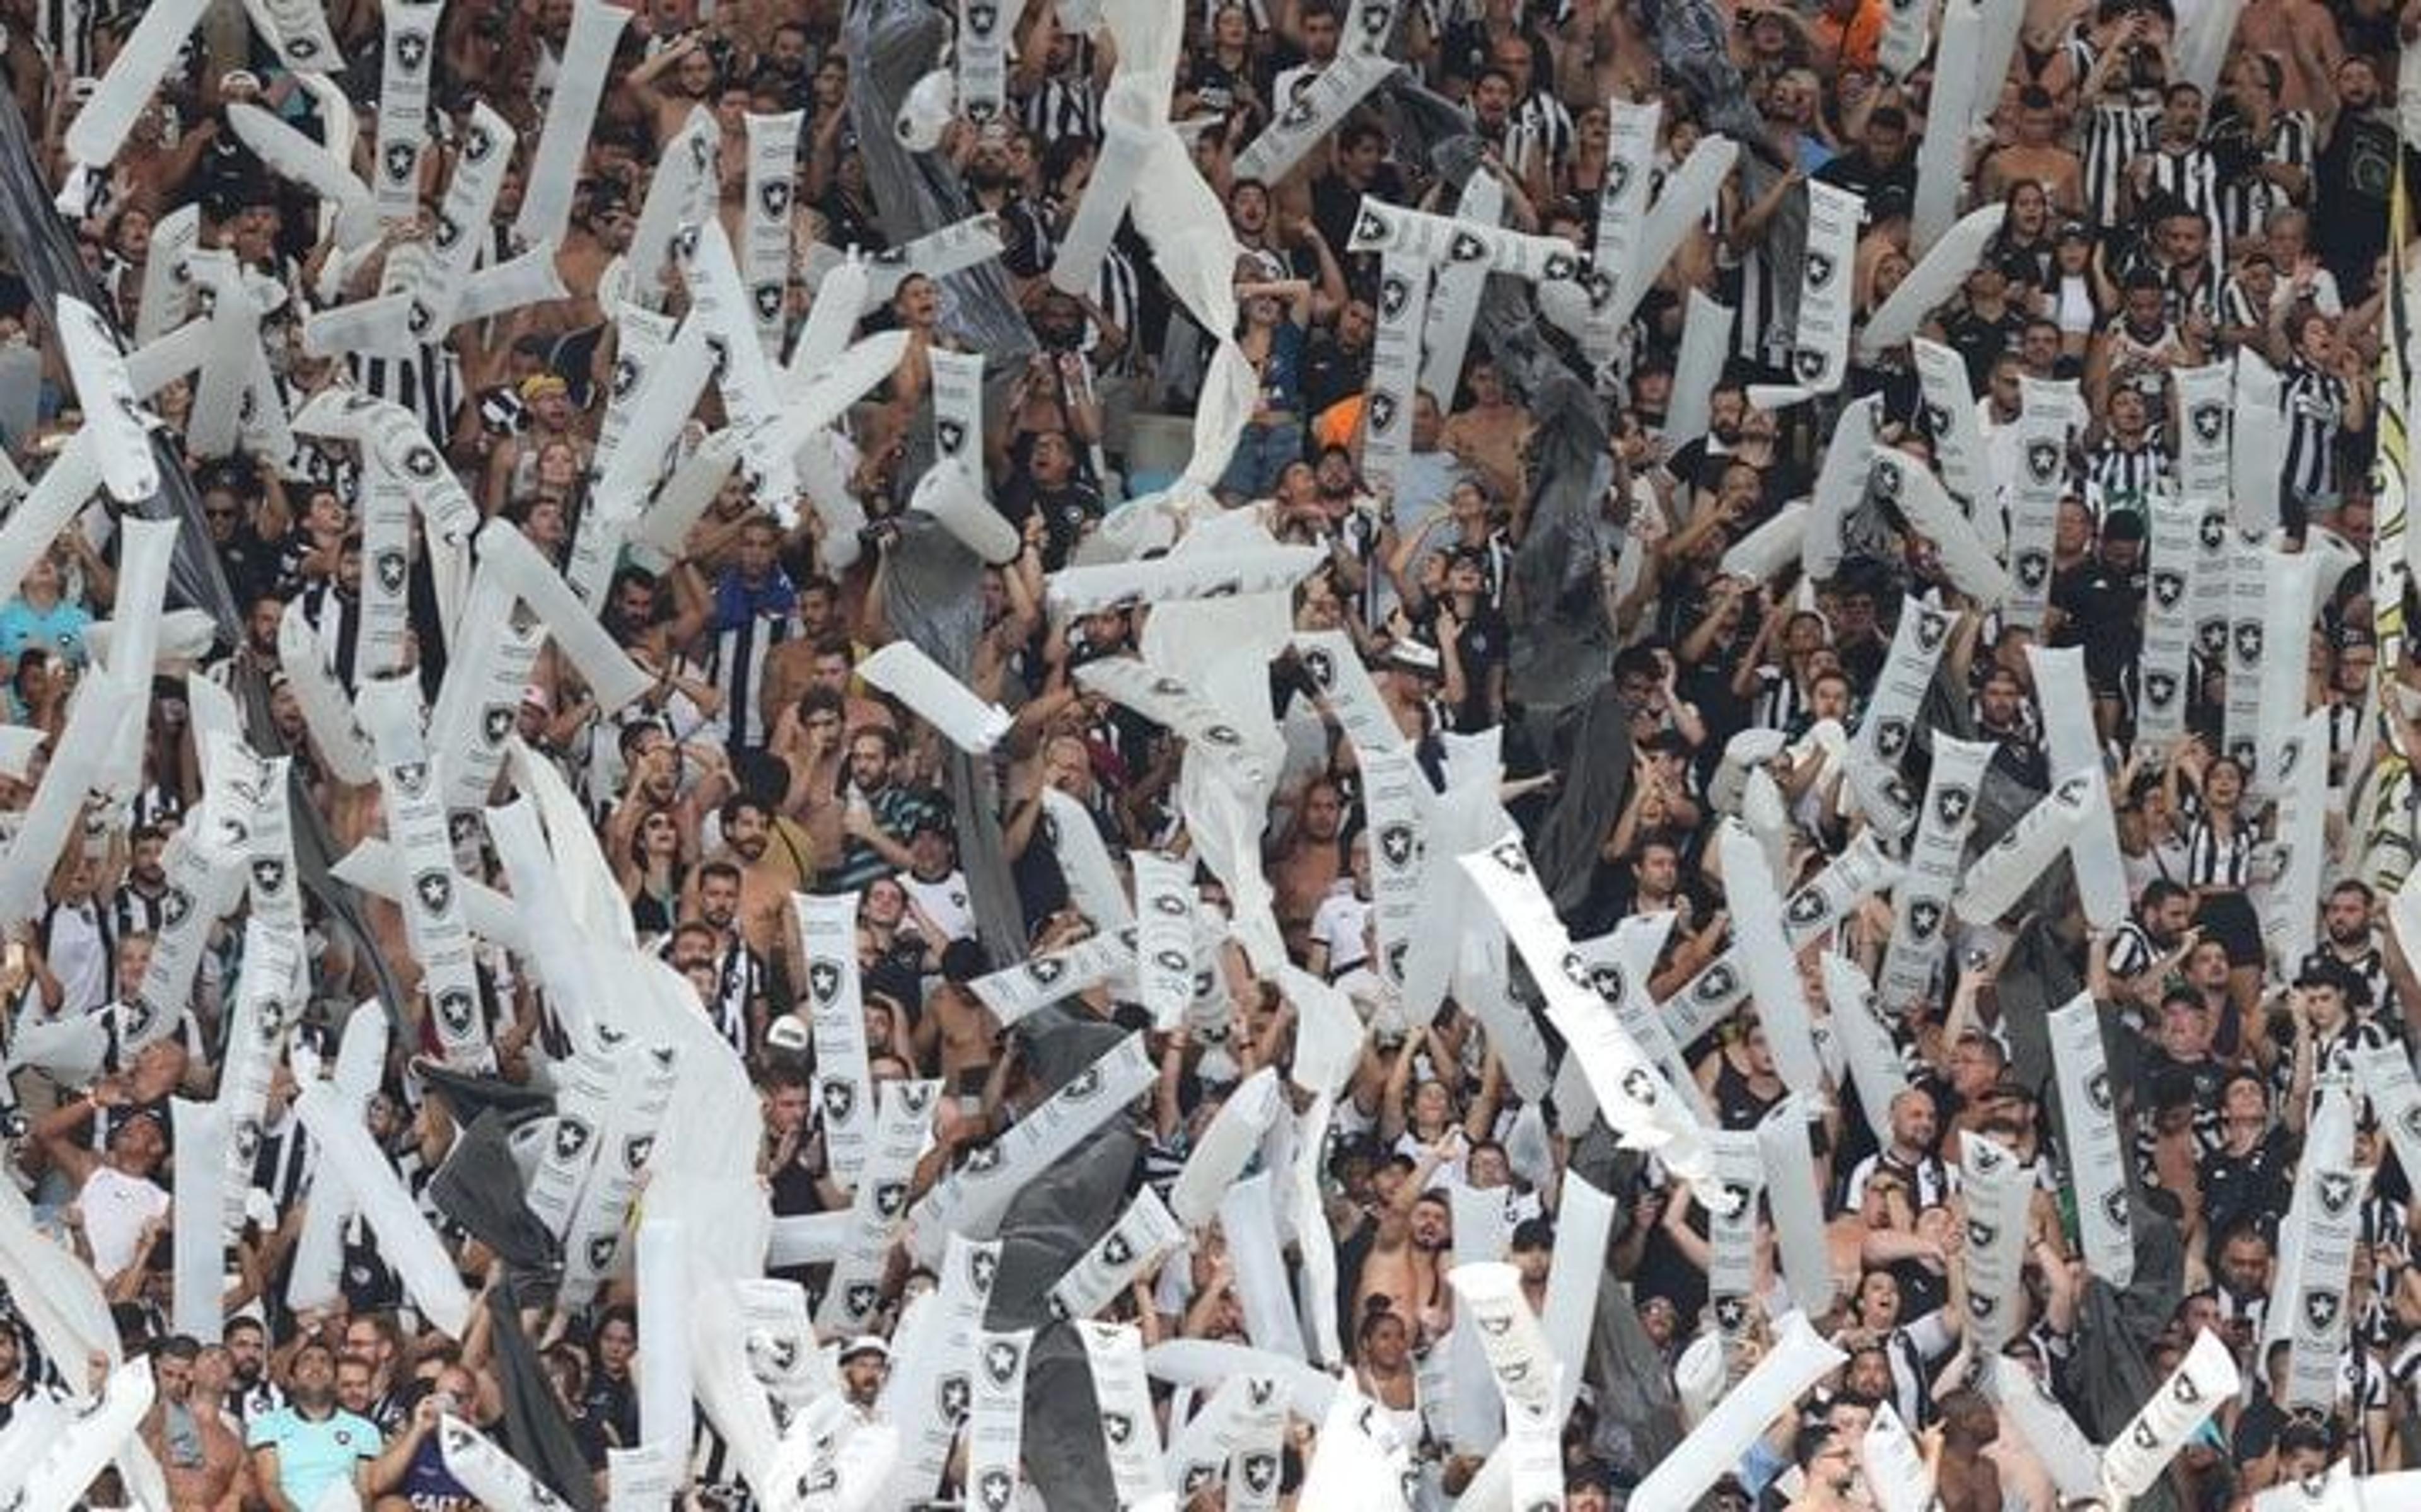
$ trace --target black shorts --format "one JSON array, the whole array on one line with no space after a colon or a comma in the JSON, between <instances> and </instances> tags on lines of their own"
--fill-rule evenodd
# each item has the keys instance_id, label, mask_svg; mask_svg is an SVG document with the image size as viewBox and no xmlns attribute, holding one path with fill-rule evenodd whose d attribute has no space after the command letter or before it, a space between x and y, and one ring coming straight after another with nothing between
<instances>
[{"instance_id":1,"label":"black shorts","mask_svg":"<svg viewBox=\"0 0 2421 1512\"><path fill-rule=\"evenodd\" d=\"M2223 943L2231 968L2261 968L2266 959L2259 921L2248 896L2239 890L2204 896L2194 922L2203 929L2205 938Z\"/></svg>"}]
</instances>

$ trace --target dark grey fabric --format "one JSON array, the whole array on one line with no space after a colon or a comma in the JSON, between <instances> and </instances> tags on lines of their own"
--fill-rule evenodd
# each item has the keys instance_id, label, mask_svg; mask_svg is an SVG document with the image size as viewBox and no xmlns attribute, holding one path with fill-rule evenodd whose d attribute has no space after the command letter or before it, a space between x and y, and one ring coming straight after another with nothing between
<instances>
[{"instance_id":1,"label":"dark grey fabric","mask_svg":"<svg viewBox=\"0 0 2421 1512\"><path fill-rule=\"evenodd\" d=\"M1626 802L1632 756L1627 711L1610 678L1579 707L1565 711L1556 736L1541 745L1551 768L1561 773L1554 802L1540 825L1532 850L1533 863L1560 913L1570 918L1588 895L1599 861L1599 851Z\"/></svg>"},{"instance_id":2,"label":"dark grey fabric","mask_svg":"<svg viewBox=\"0 0 2421 1512\"><path fill-rule=\"evenodd\" d=\"M900 517L898 537L887 548L880 569L886 615L892 628L958 678L968 678L975 647L983 628L982 564L935 522L917 513ZM1026 950L1022 913L997 816L996 778L990 764L949 746L945 755L945 785L957 823L957 845L982 942L994 963L1022 959Z\"/></svg>"},{"instance_id":3,"label":"dark grey fabric","mask_svg":"<svg viewBox=\"0 0 2421 1512\"><path fill-rule=\"evenodd\" d=\"M553 1095L534 1087L493 1077L458 1071L430 1059L417 1058L413 1063L414 1073L444 1099L457 1123L470 1125L492 1111L499 1115L508 1129L554 1111Z\"/></svg>"},{"instance_id":4,"label":"dark grey fabric","mask_svg":"<svg viewBox=\"0 0 2421 1512\"><path fill-rule=\"evenodd\" d=\"M494 1252L513 1272L545 1278L560 1269L560 1243L527 1204L509 1146L509 1121L492 1107L462 1130L430 1181L430 1196L440 1211Z\"/></svg>"},{"instance_id":5,"label":"dark grey fabric","mask_svg":"<svg viewBox=\"0 0 2421 1512\"><path fill-rule=\"evenodd\" d=\"M1607 678L1613 644L1599 603L1596 516L1608 445L1603 411L1586 378L1569 362L1539 323L1529 285L1501 275L1488 280L1474 332L1537 421L1528 461L1533 483L1528 531L1512 565L1513 591L1525 611L1517 626L1507 684L1508 699L1535 713L1563 709L1587 698ZM1460 112L1402 74L1387 85L1382 96L1402 156L1429 161L1446 188L1458 192L1482 162L1480 142Z\"/></svg>"},{"instance_id":6,"label":"dark grey fabric","mask_svg":"<svg viewBox=\"0 0 2421 1512\"><path fill-rule=\"evenodd\" d=\"M898 111L917 79L936 66L949 28L941 12L918 0L868 0L850 7L842 39L851 68L850 117L884 235L896 246L965 218L975 209L944 157L911 154L893 132ZM885 602L891 627L963 681L982 628L981 564L929 520L908 515L882 564ZM958 820L958 845L983 943L995 962L1015 960L1024 953L1023 923L995 812L995 784L990 766L953 749L946 756L945 785ZM946 278L942 327L988 359L987 405L1005 403L1006 384L1036 349L1031 329L1020 312L1004 270L996 260ZM920 423L911 428L904 475L913 480L932 464L931 428Z\"/></svg>"},{"instance_id":7,"label":"dark grey fabric","mask_svg":"<svg viewBox=\"0 0 2421 1512\"><path fill-rule=\"evenodd\" d=\"M492 1288L486 1300L504 1412L492 1432L498 1442L514 1458L578 1512L596 1512L598 1504L592 1477L565 1410L542 1368L537 1349L524 1330L517 1308L524 1302L509 1286Z\"/></svg>"},{"instance_id":8,"label":"dark grey fabric","mask_svg":"<svg viewBox=\"0 0 2421 1512\"><path fill-rule=\"evenodd\" d=\"M1579 1355L1584 1359L1600 1425L1597 1438L1620 1451L1617 1458L1641 1475L1666 1457L1685 1436L1668 1362L1660 1357L1640 1323L1629 1285L1614 1272L1610 1252L1601 1281L1591 1337ZM1630 1191L1644 1157L1620 1150L1607 1125L1598 1119L1572 1150L1570 1170L1618 1199Z\"/></svg>"},{"instance_id":9,"label":"dark grey fabric","mask_svg":"<svg viewBox=\"0 0 2421 1512\"><path fill-rule=\"evenodd\" d=\"M1710 0L1637 0L1641 24L1650 33L1665 86L1688 98L1705 130L1727 136L1742 148L1739 170L1742 203L1756 203L1787 168L1767 141L1765 125L1730 55L1724 15ZM1794 270L1804 257L1808 197L1804 191L1787 195L1767 226L1763 250L1772 267ZM1776 279L1776 328L1787 332L1795 325L1800 289L1796 277Z\"/></svg>"},{"instance_id":10,"label":"dark grey fabric","mask_svg":"<svg viewBox=\"0 0 2421 1512\"><path fill-rule=\"evenodd\" d=\"M2011 1054L2011 1072L2023 1084L2049 1092L2054 1080L2046 1015L2072 1001L2085 984L2071 961L2071 952L2046 917L2031 920L2022 931L1995 983L1995 994Z\"/></svg>"},{"instance_id":11,"label":"dark grey fabric","mask_svg":"<svg viewBox=\"0 0 2421 1512\"><path fill-rule=\"evenodd\" d=\"M850 67L849 114L883 233L895 247L966 217L975 210L943 154L912 155L895 135L894 121L913 85L938 64L949 28L942 11L921 0L864 0L850 7L841 40ZM1006 271L995 261L948 277L943 328L965 341L969 350L986 353L995 370L1019 368L1036 345L1032 331L1018 310Z\"/></svg>"},{"instance_id":12,"label":"dark grey fabric","mask_svg":"<svg viewBox=\"0 0 2421 1512\"><path fill-rule=\"evenodd\" d=\"M1000 1262L987 1309L987 1326L999 1331L1033 1327L1023 1432L1026 1470L1048 1507L1112 1512L1117 1507L1086 1354L1072 1326L1053 1317L1046 1301L1051 1287L1114 1223L1131 1192L1142 1152L1142 1140L1130 1125L1114 1123L1023 1189L1011 1202L1000 1226ZM1054 1090L1125 1037L1125 1031L1054 1006L1025 1021L1023 1064L1038 1085L1037 1098Z\"/></svg>"}]
</instances>

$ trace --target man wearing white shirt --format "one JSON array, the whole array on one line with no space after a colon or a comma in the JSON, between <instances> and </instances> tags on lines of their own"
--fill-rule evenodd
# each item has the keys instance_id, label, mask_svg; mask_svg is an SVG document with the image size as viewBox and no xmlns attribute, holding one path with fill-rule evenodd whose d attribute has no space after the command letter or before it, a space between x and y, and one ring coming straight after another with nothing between
<instances>
[{"instance_id":1,"label":"man wearing white shirt","mask_svg":"<svg viewBox=\"0 0 2421 1512\"><path fill-rule=\"evenodd\" d=\"M968 881L957 864L947 814L935 806L917 816L908 841L912 866L897 874L897 880L915 907L943 933L943 939L932 943L937 945L973 937L976 927Z\"/></svg>"},{"instance_id":2,"label":"man wearing white shirt","mask_svg":"<svg viewBox=\"0 0 2421 1512\"><path fill-rule=\"evenodd\" d=\"M158 1115L145 1108L120 1119L109 1134L106 1155L97 1155L76 1133L88 1120L123 1102L124 1091L113 1078L84 1098L56 1109L34 1127L33 1135L75 1191L71 1225L81 1230L94 1270L105 1283L143 1257L151 1223L167 1218L170 1196L155 1180L167 1148Z\"/></svg>"},{"instance_id":3,"label":"man wearing white shirt","mask_svg":"<svg viewBox=\"0 0 2421 1512\"><path fill-rule=\"evenodd\" d=\"M1341 23L1332 0L1315 0L1303 8L1300 20L1300 40L1306 61L1278 71L1273 88L1273 109L1281 116L1337 56Z\"/></svg>"}]
</instances>

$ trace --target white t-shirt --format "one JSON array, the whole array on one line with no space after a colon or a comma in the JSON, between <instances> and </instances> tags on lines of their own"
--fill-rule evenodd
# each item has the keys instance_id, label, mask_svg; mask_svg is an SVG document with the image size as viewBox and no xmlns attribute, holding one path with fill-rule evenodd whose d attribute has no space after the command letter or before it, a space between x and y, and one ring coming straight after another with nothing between
<instances>
[{"instance_id":1,"label":"white t-shirt","mask_svg":"<svg viewBox=\"0 0 2421 1512\"><path fill-rule=\"evenodd\" d=\"M148 1179L126 1176L106 1163L94 1169L78 1194L85 1232L92 1253L94 1270L105 1280L123 1270L134 1259L143 1226L152 1219L165 1216L170 1207L169 1193Z\"/></svg>"},{"instance_id":2,"label":"white t-shirt","mask_svg":"<svg viewBox=\"0 0 2421 1512\"><path fill-rule=\"evenodd\" d=\"M1364 926L1374 905L1354 896L1350 881L1327 896L1318 907L1310 927L1311 941L1326 946L1328 966L1332 978L1347 970L1361 964L1367 955L1364 947Z\"/></svg>"},{"instance_id":3,"label":"white t-shirt","mask_svg":"<svg viewBox=\"0 0 2421 1512\"><path fill-rule=\"evenodd\" d=\"M962 871L954 869L939 881L927 882L903 870L895 878L909 896L945 933L945 940L953 941L974 937L976 929L968 884Z\"/></svg>"}]
</instances>

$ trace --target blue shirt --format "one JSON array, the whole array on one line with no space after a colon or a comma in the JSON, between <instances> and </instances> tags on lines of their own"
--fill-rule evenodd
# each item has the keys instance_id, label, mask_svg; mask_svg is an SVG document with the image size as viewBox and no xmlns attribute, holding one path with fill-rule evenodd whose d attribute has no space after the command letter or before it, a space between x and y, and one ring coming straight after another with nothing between
<instances>
[{"instance_id":1,"label":"blue shirt","mask_svg":"<svg viewBox=\"0 0 2421 1512\"><path fill-rule=\"evenodd\" d=\"M84 636L92 617L81 604L63 598L48 611L39 610L20 597L0 609L0 654L13 661L30 645L39 646L63 657L70 663L81 667L89 659Z\"/></svg>"},{"instance_id":2,"label":"blue shirt","mask_svg":"<svg viewBox=\"0 0 2421 1512\"><path fill-rule=\"evenodd\" d=\"M260 1416L248 1426L246 1441L248 1448L273 1447L278 1453L279 1489L290 1505L308 1511L335 1482L352 1473L357 1461L376 1457L384 1447L380 1430L368 1421L338 1408L323 1420L312 1421L290 1404Z\"/></svg>"}]
</instances>

